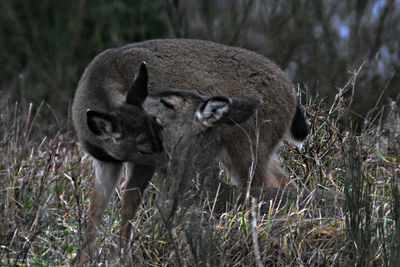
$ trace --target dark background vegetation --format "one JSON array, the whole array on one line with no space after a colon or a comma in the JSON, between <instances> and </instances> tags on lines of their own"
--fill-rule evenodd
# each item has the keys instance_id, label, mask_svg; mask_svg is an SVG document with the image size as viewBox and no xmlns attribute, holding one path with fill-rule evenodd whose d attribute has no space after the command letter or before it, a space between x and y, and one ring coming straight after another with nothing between
<instances>
[{"instance_id":1,"label":"dark background vegetation","mask_svg":"<svg viewBox=\"0 0 400 267\"><path fill-rule=\"evenodd\" d=\"M388 97L396 98L400 91L400 41L400 0L305 1L299 0L286 1L266 0L203 0L167 0L149 1L145 0L59 1L7 0L0 2L0 64L2 68L0 75L0 87L3 103L5 99L25 103L46 101L58 114L66 114L79 78L85 67L96 54L108 48L148 39L185 37L211 40L226 44L238 46L259 52L275 62L286 71L292 80L312 97L317 93L331 101L338 88L343 86L349 78L349 74L363 65L351 108L353 116L360 123L370 110L387 103Z\"/></svg>"}]
</instances>

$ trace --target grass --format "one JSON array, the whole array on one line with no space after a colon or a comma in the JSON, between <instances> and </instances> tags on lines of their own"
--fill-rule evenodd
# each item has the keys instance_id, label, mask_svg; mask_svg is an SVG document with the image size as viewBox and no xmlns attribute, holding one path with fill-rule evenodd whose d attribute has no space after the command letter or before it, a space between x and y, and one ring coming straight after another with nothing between
<instances>
[{"instance_id":1,"label":"grass","mask_svg":"<svg viewBox=\"0 0 400 267\"><path fill-rule=\"evenodd\" d=\"M400 114L392 110L370 119L359 135L341 127L340 121L346 118L349 100L345 96L355 85L356 72L351 81L339 91L337 100L330 107L314 100L306 105L307 117L311 124L311 134L301 150L286 143L280 151L285 161L285 167L300 188L325 189L336 195L345 194L347 201L342 211L326 215L311 203L305 208L300 208L296 200L279 209L271 207L266 213L260 213L260 202L253 202L249 208L236 207L218 216L212 216L208 211L207 201L201 205L189 207L179 224L167 227L160 218L156 201L157 187L149 187L133 223L132 247L127 254L118 257L118 233L120 221L120 193L116 194L107 208L97 244L98 252L94 263L101 265L166 266L351 266L395 266L400 264L399 254L400 234L399 153L388 149L396 146L391 120ZM93 175L92 159L81 151L67 123L61 122L47 105L22 107L17 105L1 108L0 131L0 265L34 266L71 265L81 245Z\"/></svg>"}]
</instances>

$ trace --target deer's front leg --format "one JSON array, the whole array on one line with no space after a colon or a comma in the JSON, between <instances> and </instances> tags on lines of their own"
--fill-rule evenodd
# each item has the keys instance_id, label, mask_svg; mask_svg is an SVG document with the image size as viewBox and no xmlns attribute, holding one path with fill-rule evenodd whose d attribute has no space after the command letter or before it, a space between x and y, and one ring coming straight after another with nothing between
<instances>
[{"instance_id":1,"label":"deer's front leg","mask_svg":"<svg viewBox=\"0 0 400 267\"><path fill-rule=\"evenodd\" d=\"M120 236L120 249L125 249L129 240L131 229L131 221L134 217L138 207L140 204L142 195L153 175L155 171L155 167L154 166L129 163L127 165L127 179L122 198L122 204L121 202L122 209L121 213L122 218L122 222Z\"/></svg>"},{"instance_id":2,"label":"deer's front leg","mask_svg":"<svg viewBox=\"0 0 400 267\"><path fill-rule=\"evenodd\" d=\"M122 167L122 163L115 163L103 162L98 160L94 160L95 170L95 176L94 187L91 196L89 210L89 216L87 222L86 231L84 237L84 246L80 254L80 263L83 264L87 262L93 255L94 251L94 244L97 234L99 225L100 225L105 208L109 201L113 193L120 178L120 174Z\"/></svg>"}]
</instances>

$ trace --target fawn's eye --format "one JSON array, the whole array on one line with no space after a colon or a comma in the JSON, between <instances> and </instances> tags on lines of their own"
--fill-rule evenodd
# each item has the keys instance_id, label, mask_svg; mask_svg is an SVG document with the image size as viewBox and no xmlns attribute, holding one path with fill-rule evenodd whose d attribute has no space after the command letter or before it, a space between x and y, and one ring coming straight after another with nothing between
<instances>
[{"instance_id":1,"label":"fawn's eye","mask_svg":"<svg viewBox=\"0 0 400 267\"><path fill-rule=\"evenodd\" d=\"M166 108L170 109L175 110L175 109L174 105L170 103L166 100L162 98L160 101Z\"/></svg>"}]
</instances>

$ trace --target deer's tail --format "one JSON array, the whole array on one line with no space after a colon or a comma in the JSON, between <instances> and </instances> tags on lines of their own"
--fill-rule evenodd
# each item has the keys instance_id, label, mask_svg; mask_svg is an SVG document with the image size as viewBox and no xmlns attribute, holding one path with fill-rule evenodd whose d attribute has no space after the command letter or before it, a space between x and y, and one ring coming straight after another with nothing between
<instances>
[{"instance_id":1,"label":"deer's tail","mask_svg":"<svg viewBox=\"0 0 400 267\"><path fill-rule=\"evenodd\" d=\"M291 124L290 131L290 139L296 143L302 143L306 138L309 133L308 127L306 121L301 105L298 103L296 106L296 112Z\"/></svg>"}]
</instances>

